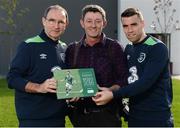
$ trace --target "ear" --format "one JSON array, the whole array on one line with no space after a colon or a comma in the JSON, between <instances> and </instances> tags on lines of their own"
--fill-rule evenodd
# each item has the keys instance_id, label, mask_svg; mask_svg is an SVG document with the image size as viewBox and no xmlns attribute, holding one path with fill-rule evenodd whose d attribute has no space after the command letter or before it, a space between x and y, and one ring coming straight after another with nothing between
<instances>
[{"instance_id":1,"label":"ear","mask_svg":"<svg viewBox=\"0 0 180 128\"><path fill-rule=\"evenodd\" d=\"M103 27L104 29L107 25L107 21L104 21L103 23Z\"/></svg>"},{"instance_id":2,"label":"ear","mask_svg":"<svg viewBox=\"0 0 180 128\"><path fill-rule=\"evenodd\" d=\"M66 27L69 25L69 22L67 20Z\"/></svg>"},{"instance_id":3,"label":"ear","mask_svg":"<svg viewBox=\"0 0 180 128\"><path fill-rule=\"evenodd\" d=\"M143 19L141 22L142 22L142 26L145 27L145 23Z\"/></svg>"},{"instance_id":4,"label":"ear","mask_svg":"<svg viewBox=\"0 0 180 128\"><path fill-rule=\"evenodd\" d=\"M84 23L83 19L80 19L80 23L82 28L84 28Z\"/></svg>"},{"instance_id":5,"label":"ear","mask_svg":"<svg viewBox=\"0 0 180 128\"><path fill-rule=\"evenodd\" d=\"M42 23L44 27L45 25L45 20L46 20L43 16L42 19Z\"/></svg>"},{"instance_id":6,"label":"ear","mask_svg":"<svg viewBox=\"0 0 180 128\"><path fill-rule=\"evenodd\" d=\"M69 21L67 21L66 24L65 28L67 28L68 24L69 26Z\"/></svg>"}]
</instances>

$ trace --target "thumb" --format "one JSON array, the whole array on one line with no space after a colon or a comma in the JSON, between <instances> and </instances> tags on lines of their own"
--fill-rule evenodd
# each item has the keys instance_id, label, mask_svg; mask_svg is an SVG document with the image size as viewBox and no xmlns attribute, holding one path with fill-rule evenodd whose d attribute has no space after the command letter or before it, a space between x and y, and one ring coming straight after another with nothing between
<instances>
[{"instance_id":1,"label":"thumb","mask_svg":"<svg viewBox=\"0 0 180 128\"><path fill-rule=\"evenodd\" d=\"M106 87L99 87L99 90L102 91L108 91L110 89Z\"/></svg>"}]
</instances>

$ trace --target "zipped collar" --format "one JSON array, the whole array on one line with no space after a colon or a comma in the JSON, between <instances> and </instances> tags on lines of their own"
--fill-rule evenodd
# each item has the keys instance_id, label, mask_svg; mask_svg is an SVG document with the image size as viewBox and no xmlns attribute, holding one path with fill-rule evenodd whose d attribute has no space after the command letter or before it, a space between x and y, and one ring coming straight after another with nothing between
<instances>
[{"instance_id":1,"label":"zipped collar","mask_svg":"<svg viewBox=\"0 0 180 128\"><path fill-rule=\"evenodd\" d=\"M55 41L48 37L44 30L44 28L39 35L41 38L47 42L52 45L56 45L61 42L60 41L60 40Z\"/></svg>"}]
</instances>

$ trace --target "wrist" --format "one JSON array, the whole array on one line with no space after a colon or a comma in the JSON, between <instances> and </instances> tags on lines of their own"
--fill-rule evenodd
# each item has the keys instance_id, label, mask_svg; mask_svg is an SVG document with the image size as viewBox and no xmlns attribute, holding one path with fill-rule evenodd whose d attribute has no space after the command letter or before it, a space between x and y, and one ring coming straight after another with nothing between
<instances>
[{"instance_id":1,"label":"wrist","mask_svg":"<svg viewBox=\"0 0 180 128\"><path fill-rule=\"evenodd\" d=\"M26 86L25 87L25 91L31 93L40 93L41 92L40 89L40 85L36 83L28 82Z\"/></svg>"}]
</instances>

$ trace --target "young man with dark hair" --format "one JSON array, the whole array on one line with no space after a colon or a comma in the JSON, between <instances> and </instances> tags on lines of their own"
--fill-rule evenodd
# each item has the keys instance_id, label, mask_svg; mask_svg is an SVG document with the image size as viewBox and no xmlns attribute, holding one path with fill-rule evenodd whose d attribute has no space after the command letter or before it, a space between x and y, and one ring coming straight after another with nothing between
<instances>
[{"instance_id":1,"label":"young man with dark hair","mask_svg":"<svg viewBox=\"0 0 180 128\"><path fill-rule=\"evenodd\" d=\"M129 73L128 82L127 86L123 87L116 91L110 91L105 90L97 93L97 97L93 99L97 105L103 105L109 102L111 99L121 97L129 97L129 106L130 108L128 120L128 126L131 127L173 127L173 118L171 112L172 96L173 96L172 92L172 88L171 77L169 71L169 63L168 52L167 48L163 42L145 33L144 28L145 25L143 17L141 13L138 9L134 8L127 8L121 15L121 19L124 32L129 41L133 42L126 45L125 51L128 62Z\"/></svg>"}]
</instances>

